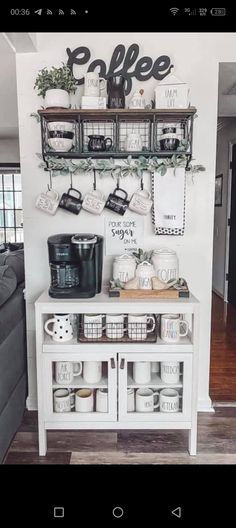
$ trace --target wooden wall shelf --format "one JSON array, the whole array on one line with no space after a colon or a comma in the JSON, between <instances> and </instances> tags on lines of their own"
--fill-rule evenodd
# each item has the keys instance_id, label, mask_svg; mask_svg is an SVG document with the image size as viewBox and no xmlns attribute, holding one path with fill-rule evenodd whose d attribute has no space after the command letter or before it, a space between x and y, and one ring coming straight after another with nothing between
<instances>
[{"instance_id":1,"label":"wooden wall shelf","mask_svg":"<svg viewBox=\"0 0 236 528\"><path fill-rule=\"evenodd\" d=\"M50 156L55 156L69 159L94 158L98 159L111 158L127 158L130 154L133 158L137 158L141 155L146 157L155 156L162 158L170 157L174 155L182 154L187 156L190 162L192 154L193 120L196 113L196 107L190 107L185 109L152 109L148 110L114 109L64 109L58 108L42 109L38 111L41 122L42 144L42 150L43 158ZM69 152L64 152L52 150L48 143L49 136L48 123L52 121L67 121L73 124L74 135L73 146ZM162 150L160 144L161 137L163 128L166 123L176 123L176 129L178 140L185 140L187 147L183 150ZM112 139L112 146L110 150L99 152L93 152L88 150L88 135L99 134ZM141 151L127 151L125 145L127 135L132 131L137 133L141 136L143 147Z\"/></svg>"}]
</instances>

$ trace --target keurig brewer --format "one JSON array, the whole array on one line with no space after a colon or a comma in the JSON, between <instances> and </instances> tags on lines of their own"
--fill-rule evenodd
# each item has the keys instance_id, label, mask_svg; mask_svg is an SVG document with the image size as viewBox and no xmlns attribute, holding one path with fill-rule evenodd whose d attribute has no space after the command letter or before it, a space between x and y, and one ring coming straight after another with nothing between
<instances>
[{"instance_id":1,"label":"keurig brewer","mask_svg":"<svg viewBox=\"0 0 236 528\"><path fill-rule=\"evenodd\" d=\"M101 292L102 282L103 250L103 237L92 234L58 234L48 238L48 243L49 259L51 275L51 284L49 290L49 296L56 298L90 298Z\"/></svg>"}]
</instances>

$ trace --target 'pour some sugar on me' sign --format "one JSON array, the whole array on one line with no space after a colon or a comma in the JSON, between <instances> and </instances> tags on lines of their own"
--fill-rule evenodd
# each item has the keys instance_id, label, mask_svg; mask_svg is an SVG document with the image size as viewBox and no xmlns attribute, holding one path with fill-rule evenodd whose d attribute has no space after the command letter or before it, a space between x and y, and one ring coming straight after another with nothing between
<instances>
[{"instance_id":1,"label":"'pour some sugar on me' sign","mask_svg":"<svg viewBox=\"0 0 236 528\"><path fill-rule=\"evenodd\" d=\"M131 250L136 250L143 245L144 227L144 222L142 217L132 218L127 216L126 219L105 219L105 251L106 255L119 255Z\"/></svg>"}]
</instances>

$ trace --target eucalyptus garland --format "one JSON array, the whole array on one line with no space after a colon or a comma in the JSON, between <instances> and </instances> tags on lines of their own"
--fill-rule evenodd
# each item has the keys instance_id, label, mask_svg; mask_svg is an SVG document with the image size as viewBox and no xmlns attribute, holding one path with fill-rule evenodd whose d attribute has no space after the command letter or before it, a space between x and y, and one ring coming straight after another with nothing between
<instances>
[{"instance_id":1,"label":"eucalyptus garland","mask_svg":"<svg viewBox=\"0 0 236 528\"><path fill-rule=\"evenodd\" d=\"M100 175L110 175L114 178L117 178L129 176L134 176L142 178L144 170L151 173L157 172L163 177L166 173L168 168L173 168L175 173L177 168L184 167L193 174L200 171L205 171L205 168L201 165L188 165L188 157L185 155L174 155L170 158L159 159L156 156L147 158L141 155L138 159L133 159L132 156L128 156L126 160L122 160L122 164L117 162L112 158L104 160L100 160L89 158L81 160L75 163L70 159L66 159L55 156L46 156L44 161L40 163L39 167L48 170L53 171L54 175L59 174L66 174L70 173L74 174L84 172L98 171ZM42 159L42 154L37 155Z\"/></svg>"}]
</instances>

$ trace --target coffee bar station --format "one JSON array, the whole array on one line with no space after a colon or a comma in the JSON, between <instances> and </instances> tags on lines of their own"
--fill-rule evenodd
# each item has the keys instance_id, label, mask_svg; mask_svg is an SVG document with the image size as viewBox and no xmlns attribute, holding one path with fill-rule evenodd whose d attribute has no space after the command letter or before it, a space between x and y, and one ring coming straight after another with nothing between
<instances>
[{"instance_id":1,"label":"coffee bar station","mask_svg":"<svg viewBox=\"0 0 236 528\"><path fill-rule=\"evenodd\" d=\"M185 201L183 192L180 205L172 204L165 222L160 223L159 209L155 208L155 189L152 183L152 195L143 188L142 171L149 170L153 181L159 176L168 183L168 169L181 171L181 178L170 175L185 190L185 171L191 161L193 121L196 108L189 106L187 86L172 75L169 84L161 80L156 90L154 105L144 100L144 91L135 92L126 109L125 80L117 75L105 81L94 72L85 74L85 88L81 103L82 108L69 109L66 100L58 104L52 99L55 94L48 94L46 108L38 112L40 117L43 161L48 172L67 167L71 177L78 170L90 170L94 175L94 188L83 199L72 186L60 199L50 185L47 191L36 198L36 207L45 213L54 215L58 207L77 216L83 208L86 213L101 215L104 210L112 218L123 216L128 208L135 214L143 216L151 214L154 225L153 246L148 252L138 248L113 255L109 285L104 279L104 267L107 257L104 250L105 237L95 231L88 233L76 229L71 233L49 235L47 241L50 284L35 302L39 439L39 455L45 456L47 449L47 431L54 429L157 429L186 429L189 433L189 454L195 456L197 448L197 382L199 339L199 302L191 293L185 279L180 276L178 252L164 246L155 235L184 235ZM133 167L141 180L141 188L128 200L126 191L118 186L123 169L122 162L130 156L140 162ZM112 173L116 168L101 163L114 163L121 158L120 171L116 189L105 199L96 187L96 171L103 170ZM101 97L100 89L107 85L108 99ZM176 161L175 170L168 160ZM177 215L169 214L177 206ZM178 219L171 225L174 215ZM177 162L181 155L181 167ZM177 85L171 90L170 83Z\"/></svg>"}]
</instances>

